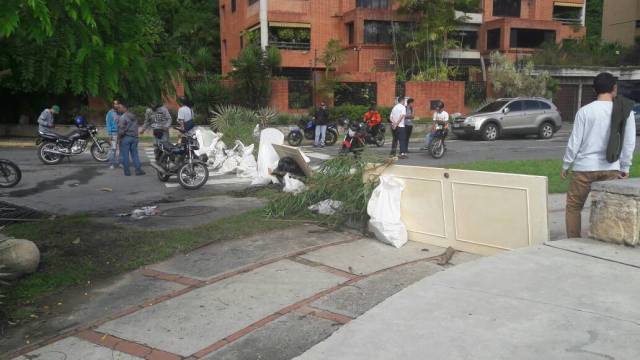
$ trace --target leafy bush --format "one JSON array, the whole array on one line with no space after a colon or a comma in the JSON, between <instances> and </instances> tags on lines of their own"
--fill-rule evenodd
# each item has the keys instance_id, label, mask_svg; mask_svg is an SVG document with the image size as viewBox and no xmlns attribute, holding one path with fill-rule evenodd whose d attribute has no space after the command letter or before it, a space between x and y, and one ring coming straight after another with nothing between
<instances>
[{"instance_id":1,"label":"leafy bush","mask_svg":"<svg viewBox=\"0 0 640 360\"><path fill-rule=\"evenodd\" d=\"M382 164L382 159L369 154L365 152L362 157L357 159L351 156L343 156L334 158L325 162L320 169L307 179L307 190L297 195L282 193L275 197L265 209L267 216L274 218L282 218L293 219L313 216L308 207L321 201L330 199L344 202L341 209L331 216L318 216L319 220L324 223L335 226L344 224L348 222L364 224L368 219L367 205L373 190L377 184L377 180L369 183L363 183L365 169L374 164Z\"/></svg>"},{"instance_id":2,"label":"leafy bush","mask_svg":"<svg viewBox=\"0 0 640 360\"><path fill-rule=\"evenodd\" d=\"M640 57L640 45L634 47L626 47L620 44L614 43L603 43L598 39L596 40L566 41L561 44L549 43L545 44L542 50L537 52L533 55L532 60L536 65L557 65L580 66L612 66L616 67L622 65L637 65Z\"/></svg>"},{"instance_id":3,"label":"leafy bush","mask_svg":"<svg viewBox=\"0 0 640 360\"><path fill-rule=\"evenodd\" d=\"M365 105L358 105L347 104L329 108L329 115L330 121L338 121L345 118L350 119L348 120L362 119L363 115L367 112L369 107ZM384 122L390 116L391 108L389 107L377 107L377 108ZM310 110L310 115L315 116L315 109Z\"/></svg>"},{"instance_id":4,"label":"leafy bush","mask_svg":"<svg viewBox=\"0 0 640 360\"><path fill-rule=\"evenodd\" d=\"M279 114L275 116L271 123L273 125L297 125L301 118L303 118L303 115L292 114L284 113L279 113Z\"/></svg>"},{"instance_id":5,"label":"leafy bush","mask_svg":"<svg viewBox=\"0 0 640 360\"><path fill-rule=\"evenodd\" d=\"M536 75L533 74L534 67L533 62L527 61L524 67L518 69L513 62L504 55L497 52L491 53L491 64L489 72L497 96L502 97L535 96L539 96L547 98L551 98L558 85L557 80L553 79L547 70L540 72Z\"/></svg>"},{"instance_id":6,"label":"leafy bush","mask_svg":"<svg viewBox=\"0 0 640 360\"><path fill-rule=\"evenodd\" d=\"M207 114L210 108L217 104L230 104L236 102L235 95L234 86L224 83L220 77L216 76L205 76L203 77L190 79L188 83L188 93L190 98L193 103L193 109L195 114Z\"/></svg>"},{"instance_id":7,"label":"leafy bush","mask_svg":"<svg viewBox=\"0 0 640 360\"><path fill-rule=\"evenodd\" d=\"M222 140L228 145L234 144L235 140L239 140L248 145L256 142L253 136L253 130L260 121L257 113L253 110L239 106L231 105L219 105L211 113L210 124L213 130L223 133Z\"/></svg>"}]
</instances>

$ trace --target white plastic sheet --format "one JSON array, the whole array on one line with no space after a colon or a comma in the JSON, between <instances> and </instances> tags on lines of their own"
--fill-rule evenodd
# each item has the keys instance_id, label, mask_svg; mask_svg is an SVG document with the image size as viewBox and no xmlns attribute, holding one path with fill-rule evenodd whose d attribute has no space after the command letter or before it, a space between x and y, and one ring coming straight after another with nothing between
<instances>
[{"instance_id":1,"label":"white plastic sheet","mask_svg":"<svg viewBox=\"0 0 640 360\"><path fill-rule=\"evenodd\" d=\"M215 151L217 143L220 142L221 134L216 134L211 130L205 127L199 126L195 128L195 132L196 138L199 144L199 149L195 151L198 156L205 154L208 156L214 151Z\"/></svg>"},{"instance_id":2,"label":"white plastic sheet","mask_svg":"<svg viewBox=\"0 0 640 360\"><path fill-rule=\"evenodd\" d=\"M408 240L407 230L401 220L401 194L404 189L404 185L402 181L396 178L388 176L381 176L380 183L374 190L368 203L367 210L370 217L369 226L369 230L373 232L378 240L398 248L402 247Z\"/></svg>"},{"instance_id":3,"label":"white plastic sheet","mask_svg":"<svg viewBox=\"0 0 640 360\"><path fill-rule=\"evenodd\" d=\"M282 145L284 142L284 134L279 130L272 128L268 128L261 131L260 136L260 142L257 163L257 177L253 180L252 185L259 185L268 184L272 182L277 182L277 179L271 175L271 172L277 168L279 157L272 145L277 144Z\"/></svg>"},{"instance_id":4,"label":"white plastic sheet","mask_svg":"<svg viewBox=\"0 0 640 360\"><path fill-rule=\"evenodd\" d=\"M322 215L333 215L338 210L342 207L342 202L334 200L328 199L310 206L308 209L312 211L315 211Z\"/></svg>"},{"instance_id":5,"label":"white plastic sheet","mask_svg":"<svg viewBox=\"0 0 640 360\"><path fill-rule=\"evenodd\" d=\"M282 191L291 193L295 194L298 194L302 192L306 189L306 185L301 181L291 177L289 173L287 173L283 178L284 187Z\"/></svg>"}]
</instances>

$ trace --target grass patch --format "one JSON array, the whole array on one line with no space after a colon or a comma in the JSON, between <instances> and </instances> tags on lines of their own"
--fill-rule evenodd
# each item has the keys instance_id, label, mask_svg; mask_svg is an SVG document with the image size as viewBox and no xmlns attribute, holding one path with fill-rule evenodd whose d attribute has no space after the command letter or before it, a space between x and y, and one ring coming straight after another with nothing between
<instances>
[{"instance_id":1,"label":"grass patch","mask_svg":"<svg viewBox=\"0 0 640 360\"><path fill-rule=\"evenodd\" d=\"M155 230L140 230L95 222L86 216L71 216L35 223L11 225L4 230L7 235L19 238L29 239L37 244L41 252L41 264L37 272L20 280L5 290L2 308L5 316L15 321L24 319L25 307L37 306L45 297L70 287L106 278L164 260L178 253L184 253L206 244L218 241L240 238L291 226L291 224L266 218L262 209L258 209L242 214L218 220L208 224L191 228L159 231Z\"/></svg>"},{"instance_id":2,"label":"grass patch","mask_svg":"<svg viewBox=\"0 0 640 360\"><path fill-rule=\"evenodd\" d=\"M563 181L560 177L560 173L562 166L562 160L511 160L509 161L481 161L469 163L464 163L447 166L448 168L481 171L543 176L548 178L549 193L562 193L566 192L569 184L569 179ZM640 168L633 166L630 173L630 177L640 177Z\"/></svg>"}]
</instances>

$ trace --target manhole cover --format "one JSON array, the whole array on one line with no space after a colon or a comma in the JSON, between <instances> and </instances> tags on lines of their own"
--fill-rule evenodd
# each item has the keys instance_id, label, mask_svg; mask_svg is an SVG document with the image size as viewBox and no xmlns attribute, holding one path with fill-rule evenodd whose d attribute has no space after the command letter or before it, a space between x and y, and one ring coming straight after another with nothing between
<instances>
[{"instance_id":1,"label":"manhole cover","mask_svg":"<svg viewBox=\"0 0 640 360\"><path fill-rule=\"evenodd\" d=\"M165 210L161 212L160 216L171 217L184 217L201 215L209 213L215 210L215 207L205 206L186 206L182 207L178 207Z\"/></svg>"}]
</instances>

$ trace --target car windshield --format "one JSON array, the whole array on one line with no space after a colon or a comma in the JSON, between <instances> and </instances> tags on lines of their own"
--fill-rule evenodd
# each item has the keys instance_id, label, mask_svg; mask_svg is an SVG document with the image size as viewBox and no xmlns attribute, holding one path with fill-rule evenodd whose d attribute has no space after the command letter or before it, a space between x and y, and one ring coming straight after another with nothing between
<instances>
[{"instance_id":1,"label":"car windshield","mask_svg":"<svg viewBox=\"0 0 640 360\"><path fill-rule=\"evenodd\" d=\"M499 110L503 107L509 102L507 101L497 101L488 104L484 106L476 111L478 113L495 112Z\"/></svg>"}]
</instances>

